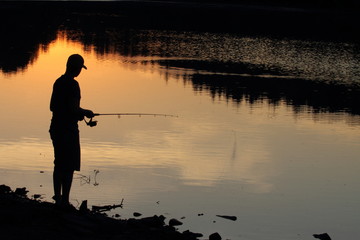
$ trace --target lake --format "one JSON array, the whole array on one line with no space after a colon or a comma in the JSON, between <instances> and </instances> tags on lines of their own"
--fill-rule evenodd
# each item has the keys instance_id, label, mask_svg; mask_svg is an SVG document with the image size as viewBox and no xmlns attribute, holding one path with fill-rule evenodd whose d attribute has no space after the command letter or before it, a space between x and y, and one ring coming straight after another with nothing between
<instances>
[{"instance_id":1,"label":"lake","mask_svg":"<svg viewBox=\"0 0 360 240\"><path fill-rule=\"evenodd\" d=\"M285 239L290 240L313 239L312 234L326 232L334 239L356 239L360 237L357 225L360 221L359 202L360 111L359 107L360 61L359 45L345 41L326 41L208 32L156 29L127 29L121 31L110 29L94 36L91 31L83 34L75 29L62 29L54 32L48 40L34 48L28 63L15 67L2 67L0 74L0 133L0 183L16 188L25 186L30 191L28 195L41 194L44 201L52 201L52 184L53 150L48 131L51 115L49 104L53 83L65 70L67 56L77 52L83 56L88 70L83 70L77 79L81 87L82 96L81 105L98 113L150 113L175 115L175 117L149 116L97 116L98 126L91 128L83 122L79 122L82 150L82 169L76 173L71 194L71 203L78 207L83 200L88 200L89 206L96 205L118 204L123 200L123 209L112 210L109 215L119 214L123 218L131 218L136 211L144 216L163 215L168 219L175 218L185 223L178 229L203 233L205 240L212 232L218 232L224 239L269 240ZM221 218L216 215L237 216L236 222Z\"/></svg>"}]
</instances>

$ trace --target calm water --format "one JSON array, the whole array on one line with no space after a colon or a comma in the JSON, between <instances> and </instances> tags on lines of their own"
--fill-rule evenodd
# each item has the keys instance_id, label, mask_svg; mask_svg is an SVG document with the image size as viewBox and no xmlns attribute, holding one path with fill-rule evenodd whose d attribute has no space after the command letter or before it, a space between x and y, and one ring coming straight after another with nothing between
<instances>
[{"instance_id":1,"label":"calm water","mask_svg":"<svg viewBox=\"0 0 360 240\"><path fill-rule=\"evenodd\" d=\"M235 35L186 32L156 31L139 31L125 35L136 36L136 41L122 49L123 35L112 35L116 41L101 47L91 44L82 45L75 36L70 41L63 32L46 47L40 48L30 64L15 72L0 72L0 173L0 183L9 185L13 188L27 186L31 194L42 194L45 201L52 201L52 183L53 151L48 132L51 115L48 107L53 83L64 71L67 57L73 53L83 54L88 69L78 77L82 92L82 107L101 113L124 112L138 112L176 114L179 118L98 116L98 127L91 128L80 122L82 150L82 170L76 174L71 197L72 202L76 207L84 199L91 205L119 204L124 198L124 208L111 211L109 215L120 214L122 218L130 218L135 211L147 216L160 215L181 220L184 224L180 229L203 233L206 239L210 233L219 232L224 239L269 240L285 239L290 240L313 239L312 234L326 232L334 239L360 239L359 181L360 129L359 102L353 102L359 99L360 61L358 47L349 43L336 43L265 38L240 37ZM224 220L215 215L237 215L238 221Z\"/></svg>"}]
</instances>

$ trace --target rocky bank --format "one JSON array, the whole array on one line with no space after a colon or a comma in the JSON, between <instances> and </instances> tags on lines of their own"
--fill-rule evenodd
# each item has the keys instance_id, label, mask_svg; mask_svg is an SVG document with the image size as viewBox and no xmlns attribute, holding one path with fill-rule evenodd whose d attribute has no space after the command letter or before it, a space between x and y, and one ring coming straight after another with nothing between
<instances>
[{"instance_id":1,"label":"rocky bank","mask_svg":"<svg viewBox=\"0 0 360 240\"><path fill-rule=\"evenodd\" d=\"M76 209L71 211L66 211L56 208L53 203L40 201L35 199L31 199L26 196L26 188L14 190L5 185L0 185L0 239L35 239L39 240L46 239L58 240L62 239L73 240L113 239L130 240L195 240L203 235L186 231L181 233L173 226L165 225L165 216L156 216L139 219L114 219L100 213L88 210L82 211Z\"/></svg>"}]
</instances>

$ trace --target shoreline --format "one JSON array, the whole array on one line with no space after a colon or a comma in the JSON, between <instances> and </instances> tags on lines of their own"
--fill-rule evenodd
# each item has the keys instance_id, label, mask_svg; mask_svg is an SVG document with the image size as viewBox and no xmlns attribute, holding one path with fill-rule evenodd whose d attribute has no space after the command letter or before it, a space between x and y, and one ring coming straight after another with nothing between
<instances>
[{"instance_id":1,"label":"shoreline","mask_svg":"<svg viewBox=\"0 0 360 240\"><path fill-rule=\"evenodd\" d=\"M357 40L357 24L359 20L359 7L343 7L339 8L319 5L266 4L262 1L252 3L248 1L227 1L223 2L215 1L4 1L0 7L4 15L0 19L4 22L11 20L21 26L27 18L32 21L36 18L39 23L48 22L55 22L66 26L69 19L81 20L84 25L81 27L91 28L95 26L104 28L108 27L125 28L185 30L224 32L244 34L267 35L274 35L288 37L301 37L333 39L350 39Z\"/></svg>"},{"instance_id":2,"label":"shoreline","mask_svg":"<svg viewBox=\"0 0 360 240\"><path fill-rule=\"evenodd\" d=\"M102 213L92 211L82 208L70 211L64 211L55 207L53 203L28 198L26 188L18 188L14 191L8 186L4 185L0 185L0 225L1 237L4 239L49 239L58 240L62 239L75 240L110 239L133 240L195 240L203 235L198 233L193 233L188 230L181 233L174 227L179 223L173 220L176 224L172 226L164 224L165 217L155 215L152 217L121 219L117 219L109 217Z\"/></svg>"}]
</instances>

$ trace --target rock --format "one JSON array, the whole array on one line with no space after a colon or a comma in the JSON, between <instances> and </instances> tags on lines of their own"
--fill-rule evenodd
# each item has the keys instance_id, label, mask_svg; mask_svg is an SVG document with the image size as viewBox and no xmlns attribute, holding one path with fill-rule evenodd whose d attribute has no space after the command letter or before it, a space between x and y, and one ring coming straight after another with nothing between
<instances>
[{"instance_id":1,"label":"rock","mask_svg":"<svg viewBox=\"0 0 360 240\"><path fill-rule=\"evenodd\" d=\"M0 194L7 194L11 192L12 191L10 187L5 185L0 185Z\"/></svg>"},{"instance_id":2,"label":"rock","mask_svg":"<svg viewBox=\"0 0 360 240\"><path fill-rule=\"evenodd\" d=\"M164 226L165 224L164 219L165 221L165 217L161 215L159 216L155 215L152 217L148 217L140 219L139 222L147 226L152 227L156 227L156 228Z\"/></svg>"},{"instance_id":3,"label":"rock","mask_svg":"<svg viewBox=\"0 0 360 240\"><path fill-rule=\"evenodd\" d=\"M331 240L330 236L326 233L321 233L323 234L313 234L314 238L317 238L321 240Z\"/></svg>"},{"instance_id":4,"label":"rock","mask_svg":"<svg viewBox=\"0 0 360 240\"><path fill-rule=\"evenodd\" d=\"M222 239L219 233L216 232L214 233L209 236L209 240L221 240Z\"/></svg>"},{"instance_id":5,"label":"rock","mask_svg":"<svg viewBox=\"0 0 360 240\"><path fill-rule=\"evenodd\" d=\"M178 220L173 218L174 219L170 219L169 223L170 224L168 225L173 227L174 226L178 226L184 224Z\"/></svg>"},{"instance_id":6,"label":"rock","mask_svg":"<svg viewBox=\"0 0 360 240\"><path fill-rule=\"evenodd\" d=\"M237 217L235 216L231 216L221 215L217 215L215 216L230 220L235 221L237 220Z\"/></svg>"},{"instance_id":7,"label":"rock","mask_svg":"<svg viewBox=\"0 0 360 240\"><path fill-rule=\"evenodd\" d=\"M196 239L204 236L202 235L204 234L198 233L194 233L188 230L187 230L183 232L183 235L187 236L189 238Z\"/></svg>"},{"instance_id":8,"label":"rock","mask_svg":"<svg viewBox=\"0 0 360 240\"><path fill-rule=\"evenodd\" d=\"M24 187L22 188L16 188L15 193L16 195L23 196L25 197L29 191L25 189L27 188Z\"/></svg>"},{"instance_id":9,"label":"rock","mask_svg":"<svg viewBox=\"0 0 360 240\"><path fill-rule=\"evenodd\" d=\"M89 210L87 204L87 200L86 200L82 201L82 202L80 206L79 211L83 213L89 212Z\"/></svg>"},{"instance_id":10,"label":"rock","mask_svg":"<svg viewBox=\"0 0 360 240\"><path fill-rule=\"evenodd\" d=\"M34 199L38 199L42 197L42 195L40 194L34 194L33 197Z\"/></svg>"},{"instance_id":11,"label":"rock","mask_svg":"<svg viewBox=\"0 0 360 240\"><path fill-rule=\"evenodd\" d=\"M143 214L136 212L134 212L133 215L135 217L139 217Z\"/></svg>"}]
</instances>

